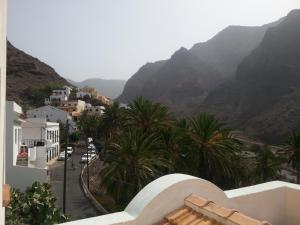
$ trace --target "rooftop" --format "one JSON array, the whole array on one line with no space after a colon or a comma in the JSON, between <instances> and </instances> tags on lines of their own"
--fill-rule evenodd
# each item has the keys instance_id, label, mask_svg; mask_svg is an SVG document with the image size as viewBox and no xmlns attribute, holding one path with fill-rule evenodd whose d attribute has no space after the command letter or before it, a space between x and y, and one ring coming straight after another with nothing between
<instances>
[{"instance_id":1,"label":"rooftop","mask_svg":"<svg viewBox=\"0 0 300 225\"><path fill-rule=\"evenodd\" d=\"M170 213L160 222L155 225L210 225L208 224L215 225L266 225L270 223L264 221L260 221L245 215L233 209L229 209L221 206L213 202L193 194L186 198L184 202L184 206Z\"/></svg>"}]
</instances>

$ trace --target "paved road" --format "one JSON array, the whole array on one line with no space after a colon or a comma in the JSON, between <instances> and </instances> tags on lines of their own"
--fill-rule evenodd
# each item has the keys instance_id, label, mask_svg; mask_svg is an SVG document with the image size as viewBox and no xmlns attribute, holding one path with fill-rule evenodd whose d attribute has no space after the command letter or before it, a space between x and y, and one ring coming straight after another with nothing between
<instances>
[{"instance_id":1,"label":"paved road","mask_svg":"<svg viewBox=\"0 0 300 225\"><path fill-rule=\"evenodd\" d=\"M78 149L78 147L72 155L72 157L67 160L67 186L66 193L67 191L66 200L66 213L71 216L71 220L75 220L92 217L96 216L100 214L91 204L82 191L79 181L81 169L84 165L79 163L80 157L83 153L83 149ZM57 207L62 208L63 204L63 179L64 161L58 161L49 167L50 175L50 182L52 186L52 190L57 198ZM72 169L71 163L73 159L73 161L76 169Z\"/></svg>"}]
</instances>

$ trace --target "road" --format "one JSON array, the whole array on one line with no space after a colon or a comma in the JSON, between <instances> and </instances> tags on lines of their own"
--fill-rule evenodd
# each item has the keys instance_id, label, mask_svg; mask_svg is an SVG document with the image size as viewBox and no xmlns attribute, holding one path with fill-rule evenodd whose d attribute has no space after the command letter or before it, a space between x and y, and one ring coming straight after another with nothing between
<instances>
[{"instance_id":1,"label":"road","mask_svg":"<svg viewBox=\"0 0 300 225\"><path fill-rule=\"evenodd\" d=\"M79 163L81 156L83 152L83 148L77 148L72 155L72 157L67 160L67 172L66 205L66 213L71 216L71 220L75 220L97 216L101 214L96 210L85 196L82 190L79 182L81 170L84 165ZM49 166L50 178L50 182L52 187L52 191L53 191L57 199L56 206L62 208L63 204L63 183L64 161L58 161ZM75 166L75 169L72 169L72 160Z\"/></svg>"}]
</instances>

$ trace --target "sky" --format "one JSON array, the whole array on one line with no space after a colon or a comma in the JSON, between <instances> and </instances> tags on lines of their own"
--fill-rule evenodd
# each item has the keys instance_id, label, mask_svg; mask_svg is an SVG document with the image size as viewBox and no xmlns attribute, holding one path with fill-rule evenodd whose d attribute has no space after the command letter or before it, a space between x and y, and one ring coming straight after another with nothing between
<instances>
[{"instance_id":1,"label":"sky","mask_svg":"<svg viewBox=\"0 0 300 225\"><path fill-rule=\"evenodd\" d=\"M8 15L7 30L8 40L16 47L41 60L54 68L61 76L79 81L89 78L118 79L127 80L145 63L169 58L175 51L181 47L191 48L195 43L204 42L229 25L241 25L256 26L275 21L284 16L291 10L300 7L300 0L8 0Z\"/></svg>"}]
</instances>

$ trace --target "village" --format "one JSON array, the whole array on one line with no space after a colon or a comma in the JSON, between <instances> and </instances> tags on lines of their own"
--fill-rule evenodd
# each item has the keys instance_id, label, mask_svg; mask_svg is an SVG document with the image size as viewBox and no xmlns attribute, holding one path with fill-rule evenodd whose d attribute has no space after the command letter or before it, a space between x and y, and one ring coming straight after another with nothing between
<instances>
[{"instance_id":1,"label":"village","mask_svg":"<svg viewBox=\"0 0 300 225\"><path fill-rule=\"evenodd\" d=\"M28 110L23 112L22 107L12 101L6 101L6 134L6 149L10 149L6 153L6 171L8 171L6 178L8 182L14 187L23 190L30 186L36 181L43 183L49 181L49 175L48 166L57 160L64 160L64 153L65 149L61 148L62 142L61 138L65 136L62 134L68 124L68 135L78 131L78 124L81 115L85 110L88 115L93 115L102 116L106 106L112 105L112 101L108 98L100 94L95 88L85 87L80 89L73 87L65 86L60 90L52 90L52 94L44 100L45 105L41 107ZM85 101L84 98L97 100L98 105L93 105ZM71 97L72 89L76 96ZM68 152L70 157L72 150ZM71 150L72 147L65 146Z\"/></svg>"}]
</instances>

